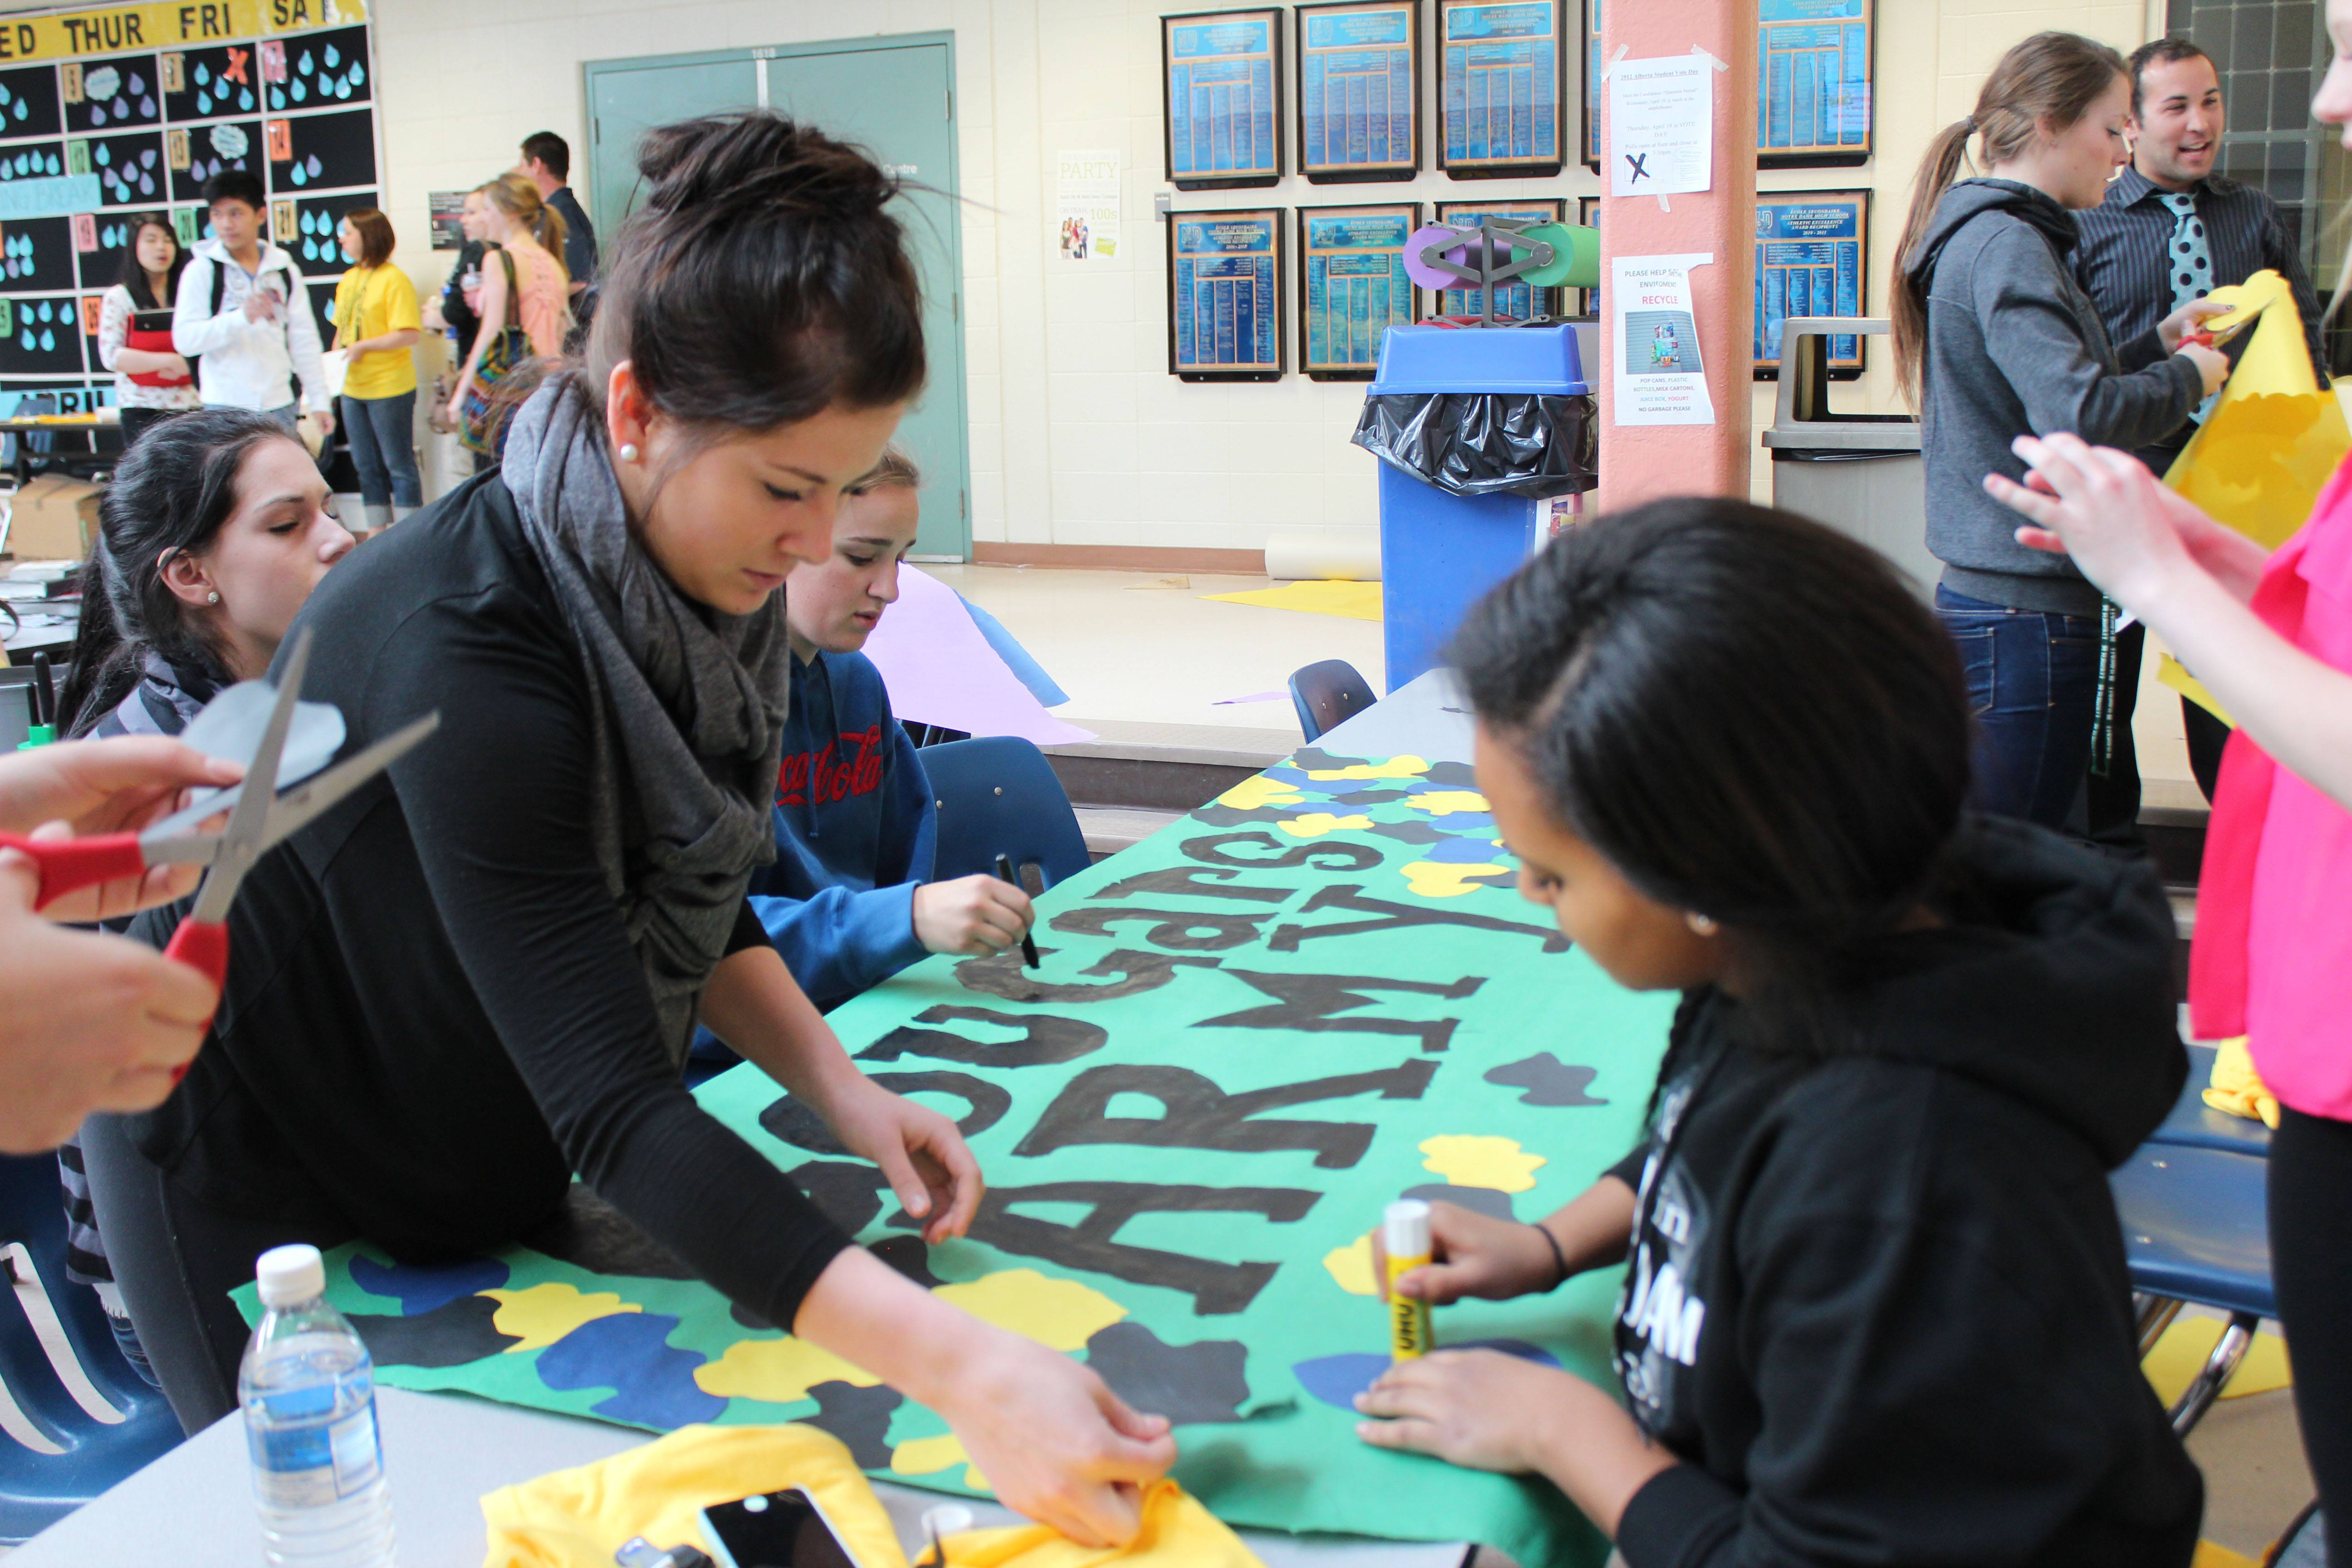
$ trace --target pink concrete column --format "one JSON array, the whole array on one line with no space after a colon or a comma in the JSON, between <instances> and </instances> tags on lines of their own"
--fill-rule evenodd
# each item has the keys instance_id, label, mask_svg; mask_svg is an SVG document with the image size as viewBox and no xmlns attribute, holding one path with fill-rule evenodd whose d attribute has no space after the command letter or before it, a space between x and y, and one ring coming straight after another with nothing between
<instances>
[{"instance_id":1,"label":"pink concrete column","mask_svg":"<svg viewBox=\"0 0 2352 1568\"><path fill-rule=\"evenodd\" d=\"M1602 14L1602 61L1685 55L1696 45L1730 67L1715 74L1711 190L1672 196L1669 212L1653 196L1610 198L1607 83L1602 83L1602 197L1600 220L1603 304L1615 256L1712 252L1717 260L1689 276L1700 344L1717 423L1710 426L1614 426L1611 414L1615 345L1604 313L1597 390L1601 409L1599 506L1606 511L1668 494L1702 493L1747 498L1750 463L1758 20L1757 0L1607 0Z\"/></svg>"}]
</instances>

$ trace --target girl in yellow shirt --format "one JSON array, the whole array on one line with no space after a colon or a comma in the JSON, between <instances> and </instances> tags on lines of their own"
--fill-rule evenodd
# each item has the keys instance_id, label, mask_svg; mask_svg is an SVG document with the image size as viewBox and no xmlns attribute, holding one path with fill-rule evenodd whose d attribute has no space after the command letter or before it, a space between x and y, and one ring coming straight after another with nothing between
<instances>
[{"instance_id":1,"label":"girl in yellow shirt","mask_svg":"<svg viewBox=\"0 0 2352 1568\"><path fill-rule=\"evenodd\" d=\"M338 240L345 256L355 264L339 281L334 304L335 346L346 352L349 362L341 397L341 418L360 479L366 521L360 538L404 518L423 503L413 428L417 379L411 351L420 337L420 308L411 279L390 261L395 234L381 210L360 207L346 214L338 226Z\"/></svg>"}]
</instances>

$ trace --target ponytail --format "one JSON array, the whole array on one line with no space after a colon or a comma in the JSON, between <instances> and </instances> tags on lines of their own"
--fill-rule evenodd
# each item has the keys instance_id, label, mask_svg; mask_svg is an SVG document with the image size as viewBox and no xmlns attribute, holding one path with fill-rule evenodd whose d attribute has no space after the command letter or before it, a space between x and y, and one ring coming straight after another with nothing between
<instances>
[{"instance_id":1,"label":"ponytail","mask_svg":"<svg viewBox=\"0 0 2352 1568\"><path fill-rule=\"evenodd\" d=\"M486 183L476 189L491 205L523 228L561 264L568 231L562 215L547 205L530 177L510 171Z\"/></svg>"},{"instance_id":2,"label":"ponytail","mask_svg":"<svg viewBox=\"0 0 2352 1568\"><path fill-rule=\"evenodd\" d=\"M1927 330L1927 296L1933 276L1913 271L1913 261L1945 194L1956 179L1970 136L1981 135L1984 162L1990 166L2013 160L2042 137L2043 121L2053 134L2073 127L2119 79L2131 79L2124 58L2110 47L2076 34L2053 31L2034 35L2009 49L1987 77L1971 116L1947 127L1933 140L1921 166L1895 258L1891 300L1898 380L1916 409Z\"/></svg>"}]
</instances>

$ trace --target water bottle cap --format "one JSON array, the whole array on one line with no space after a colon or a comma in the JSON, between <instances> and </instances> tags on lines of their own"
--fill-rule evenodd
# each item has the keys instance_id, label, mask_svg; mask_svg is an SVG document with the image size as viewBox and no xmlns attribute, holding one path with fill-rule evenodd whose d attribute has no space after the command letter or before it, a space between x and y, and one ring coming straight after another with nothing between
<instances>
[{"instance_id":1,"label":"water bottle cap","mask_svg":"<svg viewBox=\"0 0 2352 1568\"><path fill-rule=\"evenodd\" d=\"M262 1254L257 1263L257 1284L263 1307L281 1310L324 1295L325 1273L320 1251L314 1246L298 1244L277 1247Z\"/></svg>"}]
</instances>

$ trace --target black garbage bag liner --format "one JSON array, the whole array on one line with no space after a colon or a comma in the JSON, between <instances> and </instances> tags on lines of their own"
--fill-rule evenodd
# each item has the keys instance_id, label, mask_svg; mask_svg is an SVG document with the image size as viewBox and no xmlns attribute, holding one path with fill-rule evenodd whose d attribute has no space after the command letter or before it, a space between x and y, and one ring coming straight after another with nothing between
<instances>
[{"instance_id":1,"label":"black garbage bag liner","mask_svg":"<svg viewBox=\"0 0 2352 1568\"><path fill-rule=\"evenodd\" d=\"M1407 394L1369 396L1352 440L1391 464L1456 496L1505 494L1540 499L1590 490L1597 484L1597 423L1595 401L1589 394Z\"/></svg>"}]
</instances>

